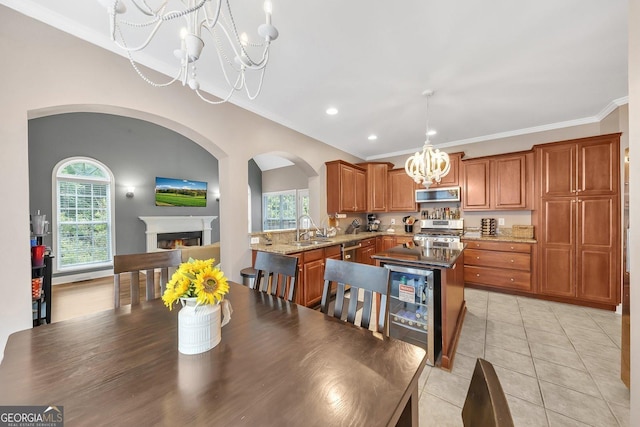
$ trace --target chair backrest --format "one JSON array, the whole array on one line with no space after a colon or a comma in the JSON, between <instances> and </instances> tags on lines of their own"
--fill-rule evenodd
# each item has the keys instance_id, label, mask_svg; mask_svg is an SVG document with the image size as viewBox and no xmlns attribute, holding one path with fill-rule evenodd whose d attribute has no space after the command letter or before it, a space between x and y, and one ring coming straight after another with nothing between
<instances>
[{"instance_id":1,"label":"chair backrest","mask_svg":"<svg viewBox=\"0 0 640 427\"><path fill-rule=\"evenodd\" d=\"M298 276L298 258L290 256L265 252L257 252L254 268L257 270L256 277L252 287L262 292L266 292L289 301L294 301Z\"/></svg>"},{"instance_id":2,"label":"chair backrest","mask_svg":"<svg viewBox=\"0 0 640 427\"><path fill-rule=\"evenodd\" d=\"M361 289L364 294L360 327L369 328L372 314L375 294L380 295L380 303L377 326L377 332L385 333L388 305L387 297L388 293L389 272L387 268L358 263L327 259L326 261L324 277L325 280L321 303L321 312L330 315L329 310L332 288L337 283L333 316L342 320L345 308L345 292L349 291L346 321L355 325L356 314L358 307L358 296Z\"/></svg>"},{"instance_id":3,"label":"chair backrest","mask_svg":"<svg viewBox=\"0 0 640 427\"><path fill-rule=\"evenodd\" d=\"M140 278L140 271L146 271L146 300L148 301L156 298L155 291L155 270L160 269L160 297L164 291L169 278L168 273L170 267L178 267L181 262L181 250L168 250L162 251L136 254L114 255L114 305L116 308L120 306L120 294L121 274L126 273L130 273L130 286L131 304L139 304L140 300L139 284Z\"/></svg>"},{"instance_id":4,"label":"chair backrest","mask_svg":"<svg viewBox=\"0 0 640 427\"><path fill-rule=\"evenodd\" d=\"M478 358L476 364L462 411L463 426L468 427L479 426L486 427L514 427L513 421L504 392L502 388L498 377L492 364L484 359Z\"/></svg>"},{"instance_id":5,"label":"chair backrest","mask_svg":"<svg viewBox=\"0 0 640 427\"><path fill-rule=\"evenodd\" d=\"M181 254L182 262L187 262L191 258L199 260L204 260L212 258L216 259L215 260L215 264L220 264L220 247L218 243L214 245L196 246L185 246L180 248Z\"/></svg>"}]
</instances>

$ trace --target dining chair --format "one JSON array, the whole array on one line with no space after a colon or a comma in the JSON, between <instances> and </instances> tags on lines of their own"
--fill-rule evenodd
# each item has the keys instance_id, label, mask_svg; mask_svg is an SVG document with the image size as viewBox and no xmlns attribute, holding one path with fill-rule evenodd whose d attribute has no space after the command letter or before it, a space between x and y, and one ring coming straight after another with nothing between
<instances>
[{"instance_id":1,"label":"dining chair","mask_svg":"<svg viewBox=\"0 0 640 427\"><path fill-rule=\"evenodd\" d=\"M199 260L204 260L214 258L215 260L215 264L220 264L220 248L219 243L215 245L193 246L184 246L180 248L181 254L182 262L187 262L191 258Z\"/></svg>"},{"instance_id":2,"label":"dining chair","mask_svg":"<svg viewBox=\"0 0 640 427\"><path fill-rule=\"evenodd\" d=\"M290 256L266 252L258 251L256 257L254 267L257 271L255 280L251 289L256 289L284 299L288 301L294 301L296 292L298 273L298 258Z\"/></svg>"},{"instance_id":3,"label":"dining chair","mask_svg":"<svg viewBox=\"0 0 640 427\"><path fill-rule=\"evenodd\" d=\"M482 358L478 358L475 367L462 411L462 419L464 427L514 427L513 421L506 398L498 377L492 364Z\"/></svg>"},{"instance_id":4,"label":"dining chair","mask_svg":"<svg viewBox=\"0 0 640 427\"><path fill-rule=\"evenodd\" d=\"M169 278L169 268L174 267L178 267L181 263L181 250L167 250L155 252L134 254L114 255L114 308L120 307L120 302L121 274L130 273L130 285L131 305L139 304L140 300L139 284L141 271L146 272L146 300L149 301L156 298L155 291L155 270L159 268L160 272L159 282L160 286L160 296L164 291Z\"/></svg>"},{"instance_id":5,"label":"dining chair","mask_svg":"<svg viewBox=\"0 0 640 427\"><path fill-rule=\"evenodd\" d=\"M385 332L388 307L387 295L388 295L389 272L387 268L370 265L331 259L326 259L324 278L325 281L321 301L321 311L329 315L332 289L336 284L336 293L333 312L334 317L342 320L347 303L346 321L355 325L356 315L358 308L358 297L361 289L364 294L360 326L369 329L376 294L380 296L380 304L377 325L377 331L381 333ZM348 290L349 296L346 296Z\"/></svg>"}]
</instances>

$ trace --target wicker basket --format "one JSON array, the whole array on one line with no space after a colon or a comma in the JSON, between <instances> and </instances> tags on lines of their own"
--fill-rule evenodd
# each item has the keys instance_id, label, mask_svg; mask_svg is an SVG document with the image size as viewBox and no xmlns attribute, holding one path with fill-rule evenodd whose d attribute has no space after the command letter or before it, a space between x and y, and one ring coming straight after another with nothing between
<instances>
[{"instance_id":1,"label":"wicker basket","mask_svg":"<svg viewBox=\"0 0 640 427\"><path fill-rule=\"evenodd\" d=\"M527 238L532 239L534 236L534 226L532 225L513 225L512 228L512 236L518 238Z\"/></svg>"}]
</instances>

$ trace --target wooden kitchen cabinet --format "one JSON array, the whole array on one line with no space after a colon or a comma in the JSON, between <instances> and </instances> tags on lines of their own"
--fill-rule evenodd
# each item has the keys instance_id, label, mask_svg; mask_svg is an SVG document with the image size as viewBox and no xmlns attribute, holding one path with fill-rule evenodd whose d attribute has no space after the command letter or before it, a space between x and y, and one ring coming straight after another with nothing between
<instances>
[{"instance_id":1,"label":"wooden kitchen cabinet","mask_svg":"<svg viewBox=\"0 0 640 427\"><path fill-rule=\"evenodd\" d=\"M372 257L376 252L376 238L371 238L360 241L361 247L356 250L356 262L364 264L375 265L375 262Z\"/></svg>"},{"instance_id":2,"label":"wooden kitchen cabinet","mask_svg":"<svg viewBox=\"0 0 640 427\"><path fill-rule=\"evenodd\" d=\"M393 167L393 163L383 162L368 162L366 163L360 163L356 165L365 169L366 169L366 212L386 212L388 207L387 198L388 200L388 171Z\"/></svg>"},{"instance_id":3,"label":"wooden kitchen cabinet","mask_svg":"<svg viewBox=\"0 0 640 427\"><path fill-rule=\"evenodd\" d=\"M534 147L538 164L536 181L539 185L539 195L538 208L533 218L538 228L539 256L538 293L564 301L612 309L620 302L620 238L619 155L619 133Z\"/></svg>"},{"instance_id":4,"label":"wooden kitchen cabinet","mask_svg":"<svg viewBox=\"0 0 640 427\"><path fill-rule=\"evenodd\" d=\"M539 147L539 160L541 165L542 191L542 197L571 196L581 195L585 196L598 195L617 195L619 191L619 181L615 178L619 176L619 141L619 134L613 134L570 141L559 144L549 144Z\"/></svg>"},{"instance_id":5,"label":"wooden kitchen cabinet","mask_svg":"<svg viewBox=\"0 0 640 427\"><path fill-rule=\"evenodd\" d=\"M428 188L432 188L455 187L460 186L460 181L459 176L461 159L464 153L458 152L460 153L453 153L449 154L450 164L450 169L449 173L442 178L440 183L435 182Z\"/></svg>"},{"instance_id":6,"label":"wooden kitchen cabinet","mask_svg":"<svg viewBox=\"0 0 640 427\"><path fill-rule=\"evenodd\" d=\"M463 210L525 210L533 208L533 179L534 175L533 164L534 157L533 152L520 152L510 154L486 157L461 161L463 165L462 180Z\"/></svg>"},{"instance_id":7,"label":"wooden kitchen cabinet","mask_svg":"<svg viewBox=\"0 0 640 427\"><path fill-rule=\"evenodd\" d=\"M506 290L516 290L522 292L530 293L534 291L532 276L534 269L532 253L532 244L526 243L471 241L465 241L467 245L464 258L464 279L465 283L493 289Z\"/></svg>"},{"instance_id":8,"label":"wooden kitchen cabinet","mask_svg":"<svg viewBox=\"0 0 640 427\"><path fill-rule=\"evenodd\" d=\"M325 163L326 167L327 213L357 212L366 212L366 170L359 167L340 160Z\"/></svg>"},{"instance_id":9,"label":"wooden kitchen cabinet","mask_svg":"<svg viewBox=\"0 0 640 427\"><path fill-rule=\"evenodd\" d=\"M392 248L398 245L413 242L413 237L409 236L399 236L385 235L377 237L380 240L379 251L384 251Z\"/></svg>"},{"instance_id":10,"label":"wooden kitchen cabinet","mask_svg":"<svg viewBox=\"0 0 640 427\"><path fill-rule=\"evenodd\" d=\"M393 212L418 212L418 206L415 201L415 194L416 186L414 181L406 173L405 168L400 169L393 169L388 171L389 199L389 207L388 211Z\"/></svg>"}]
</instances>

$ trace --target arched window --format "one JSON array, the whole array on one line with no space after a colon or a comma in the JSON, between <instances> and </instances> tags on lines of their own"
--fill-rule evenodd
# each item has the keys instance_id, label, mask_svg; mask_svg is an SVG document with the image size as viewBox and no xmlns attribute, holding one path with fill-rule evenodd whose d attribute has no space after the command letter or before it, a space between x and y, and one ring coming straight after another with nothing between
<instances>
[{"instance_id":1,"label":"arched window","mask_svg":"<svg viewBox=\"0 0 640 427\"><path fill-rule=\"evenodd\" d=\"M114 181L111 171L104 165L94 159L86 158L72 158L61 161L54 170L55 178L55 191L56 208L54 212L54 233L53 240L56 256L56 271L68 271L92 269L112 266L113 240L113 214L111 197L113 193Z\"/></svg>"}]
</instances>

